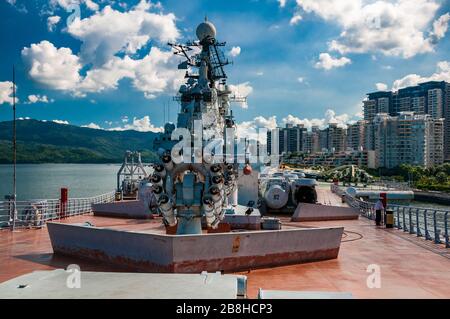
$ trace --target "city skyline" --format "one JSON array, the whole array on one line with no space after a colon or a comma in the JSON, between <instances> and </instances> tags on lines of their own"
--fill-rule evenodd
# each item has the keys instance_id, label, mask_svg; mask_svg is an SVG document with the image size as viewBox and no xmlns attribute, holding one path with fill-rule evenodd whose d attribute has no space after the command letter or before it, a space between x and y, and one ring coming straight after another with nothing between
<instances>
[{"instance_id":1,"label":"city skyline","mask_svg":"<svg viewBox=\"0 0 450 319\"><path fill-rule=\"evenodd\" d=\"M1 59L13 63L3 63L0 69L0 120L10 120L8 104L11 100L6 82L11 80L11 64L16 64L19 103L18 116L112 129L160 130L165 120L175 121L177 105L171 98L183 75L173 70L175 60L164 42L192 39L194 26L206 16L217 25L219 41L227 41L226 53L235 63L226 69L230 82L243 95L248 95L248 105L233 105L240 129L279 126L302 123L309 128L313 125L325 126L331 122L344 123L362 118L362 101L368 92L397 89L429 80L450 80L449 44L447 28L449 19L448 1L426 0L414 2L414 9L411 1L378 1L376 5L370 1L350 1L346 6L336 1L279 1L217 2L195 1L187 8L174 1L155 3L144 1L80 1L81 20L66 24L72 13L68 12L70 1L53 0L30 3L18 0L2 0L0 4L2 16L2 37L6 40ZM134 19L146 22L124 29L117 29L119 19ZM396 35L389 38L382 37L389 28L396 28ZM121 32L111 36L105 22ZM415 23L408 24L407 8L415 18ZM162 105L171 103L170 118ZM14 35L6 30L15 27ZM357 29L370 31L368 36ZM38 67L47 64L51 67Z\"/></svg>"}]
</instances>

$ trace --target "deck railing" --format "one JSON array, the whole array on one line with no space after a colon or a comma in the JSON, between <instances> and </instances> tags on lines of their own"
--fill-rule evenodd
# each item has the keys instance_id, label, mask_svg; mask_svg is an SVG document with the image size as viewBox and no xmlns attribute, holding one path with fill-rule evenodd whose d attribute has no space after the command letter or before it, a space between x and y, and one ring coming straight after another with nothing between
<instances>
[{"instance_id":1,"label":"deck railing","mask_svg":"<svg viewBox=\"0 0 450 319\"><path fill-rule=\"evenodd\" d=\"M388 203L387 208L393 211L394 215L394 227L410 234L432 241L437 244L444 244L446 248L450 248L449 217L450 210L447 210L391 204ZM375 219L374 203L364 201L347 195L344 198L348 205L359 210L362 215L372 220ZM337 185L332 184L330 190L340 196L345 195L345 191Z\"/></svg>"},{"instance_id":2,"label":"deck railing","mask_svg":"<svg viewBox=\"0 0 450 319\"><path fill-rule=\"evenodd\" d=\"M12 228L14 224L14 228L40 228L48 221L90 213L92 212L92 204L113 202L115 198L115 192L111 192L106 194L85 198L71 198L64 202L59 199L52 199L17 201L16 206L17 213L14 221L14 205L12 201L0 201L0 228Z\"/></svg>"}]
</instances>

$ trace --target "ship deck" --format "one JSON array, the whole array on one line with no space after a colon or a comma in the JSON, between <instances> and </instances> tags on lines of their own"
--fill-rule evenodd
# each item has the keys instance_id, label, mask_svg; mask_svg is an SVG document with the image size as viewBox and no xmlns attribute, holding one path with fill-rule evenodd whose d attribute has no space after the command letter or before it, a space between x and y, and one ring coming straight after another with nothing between
<instances>
[{"instance_id":1,"label":"ship deck","mask_svg":"<svg viewBox=\"0 0 450 319\"><path fill-rule=\"evenodd\" d=\"M345 231L338 259L265 269L252 270L238 273L248 276L248 294L250 298L256 298L259 287L267 290L351 292L355 298L450 298L450 250L422 239L395 229L377 228L373 222L362 217L358 220L346 220L312 222L290 222L288 216L281 217L283 225L291 227L313 227L345 226ZM108 265L61 256L54 255L46 227L42 229L20 230L13 232L6 230L0 231L0 282L37 270L47 270L66 267L70 264L78 264L82 270L123 272L128 270ZM138 220L97 217L89 214L66 219L60 222L67 223L76 223L88 221L96 226L137 231L162 231L163 227L160 219L150 220ZM367 279L370 274L367 270L370 265L378 265L380 269L381 288L368 288ZM340 198L323 187L318 187L319 203L342 205Z\"/></svg>"}]
</instances>

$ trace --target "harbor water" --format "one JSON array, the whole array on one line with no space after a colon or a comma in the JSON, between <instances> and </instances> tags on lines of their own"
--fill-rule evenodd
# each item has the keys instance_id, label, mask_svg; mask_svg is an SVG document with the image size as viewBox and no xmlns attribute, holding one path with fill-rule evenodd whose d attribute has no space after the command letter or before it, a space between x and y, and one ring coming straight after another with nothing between
<instances>
[{"instance_id":1,"label":"harbor water","mask_svg":"<svg viewBox=\"0 0 450 319\"><path fill-rule=\"evenodd\" d=\"M69 187L69 196L73 198L94 196L114 191L116 186L116 174L120 167L120 164L19 164L17 167L17 194L19 200L38 199L48 199L59 198L61 187ZM12 193L12 179L13 169L12 165L0 165L0 195L2 200L5 195ZM449 209L449 206L426 202L412 201L411 206L440 209ZM329 183L320 183L319 187L329 188Z\"/></svg>"},{"instance_id":2,"label":"harbor water","mask_svg":"<svg viewBox=\"0 0 450 319\"><path fill-rule=\"evenodd\" d=\"M116 187L116 174L120 167L120 164L19 164L17 167L17 192L18 200L39 199L52 199L59 198L60 194L60 188L65 187L69 188L69 197L74 198L89 197L114 191ZM12 193L13 170L13 165L0 165L0 195L3 200L5 195Z\"/></svg>"}]
</instances>

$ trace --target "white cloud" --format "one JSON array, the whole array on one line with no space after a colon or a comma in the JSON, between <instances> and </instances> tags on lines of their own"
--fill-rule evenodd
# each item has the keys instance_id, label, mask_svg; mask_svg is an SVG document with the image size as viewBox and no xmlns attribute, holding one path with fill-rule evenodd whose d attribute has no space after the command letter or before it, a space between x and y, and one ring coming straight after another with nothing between
<instances>
[{"instance_id":1,"label":"white cloud","mask_svg":"<svg viewBox=\"0 0 450 319\"><path fill-rule=\"evenodd\" d=\"M417 74L411 74L407 75L400 79L394 81L392 89L395 91L405 87L417 85L417 84L429 81L445 81L450 82L450 61L441 61L437 63L437 71L430 76L426 77L421 76Z\"/></svg>"},{"instance_id":2,"label":"white cloud","mask_svg":"<svg viewBox=\"0 0 450 319\"><path fill-rule=\"evenodd\" d=\"M175 24L175 15L171 13L167 14L162 14L154 13L147 11L152 7L151 3L142 0L140 4L128 11L122 12L115 10L109 6L105 6L102 10L84 19L75 19L73 23L67 28L67 32L75 38L83 42L81 49L80 56L84 64L93 63L97 66L105 64L117 53L122 52L129 54L134 54L145 45L153 40L166 44L167 41L173 41L178 38L180 34Z\"/></svg>"},{"instance_id":3,"label":"white cloud","mask_svg":"<svg viewBox=\"0 0 450 319\"><path fill-rule=\"evenodd\" d=\"M98 125L96 124L91 122L90 124L86 125L82 125L81 127L89 128L94 129L103 129Z\"/></svg>"},{"instance_id":4,"label":"white cloud","mask_svg":"<svg viewBox=\"0 0 450 319\"><path fill-rule=\"evenodd\" d=\"M297 13L293 15L293 16L290 20L289 24L292 26L296 25L302 20L302 16L299 14Z\"/></svg>"},{"instance_id":5,"label":"white cloud","mask_svg":"<svg viewBox=\"0 0 450 319\"><path fill-rule=\"evenodd\" d=\"M442 2L438 0L380 0L376 1L366 0L296 0L299 10L317 15L326 21L337 24L341 29L341 35L329 43L329 49L337 51L342 54L353 53L374 53L379 52L386 55L400 56L408 58L418 54L433 51L434 43L442 37L446 31L449 18L447 13L436 20L436 15ZM433 22L433 28L429 28Z\"/></svg>"},{"instance_id":6,"label":"white cloud","mask_svg":"<svg viewBox=\"0 0 450 319\"><path fill-rule=\"evenodd\" d=\"M298 77L297 80L299 83L304 83L305 82L305 78L303 77Z\"/></svg>"},{"instance_id":7,"label":"white cloud","mask_svg":"<svg viewBox=\"0 0 450 319\"><path fill-rule=\"evenodd\" d=\"M123 116L121 119L122 123L128 123L129 119L128 116Z\"/></svg>"},{"instance_id":8,"label":"white cloud","mask_svg":"<svg viewBox=\"0 0 450 319\"><path fill-rule=\"evenodd\" d=\"M377 90L380 91L387 91L388 87L388 85L384 83L376 83L375 85Z\"/></svg>"},{"instance_id":9,"label":"white cloud","mask_svg":"<svg viewBox=\"0 0 450 319\"><path fill-rule=\"evenodd\" d=\"M98 11L99 9L99 5L95 2L92 0L50 0L50 5L53 9L57 6L59 5L60 6L64 9L70 9L70 6L74 4L80 3L84 3L89 10L94 11Z\"/></svg>"},{"instance_id":10,"label":"white cloud","mask_svg":"<svg viewBox=\"0 0 450 319\"><path fill-rule=\"evenodd\" d=\"M153 13L148 11L152 8L161 9L161 5L142 0L138 5L125 12L116 11L107 5L100 11L84 19L77 19L67 28L67 32L74 37L82 41L80 52L77 56L68 48L56 48L50 41L43 41L22 49L23 60L29 65L29 75L33 80L50 88L68 92L76 96L84 96L88 93L117 89L120 80L127 78L131 80L133 87L144 93L145 98L155 98L157 94L175 91L183 79L183 72L177 69L178 59L169 51L162 51L153 42L150 52L140 59L134 57L135 52L151 41L163 43L174 40L180 36L175 24L175 16L171 14ZM53 5L59 5L65 8L69 5L69 1L55 0ZM79 73L82 69L87 70L84 76ZM84 1L87 6L92 2Z\"/></svg>"},{"instance_id":11,"label":"white cloud","mask_svg":"<svg viewBox=\"0 0 450 319\"><path fill-rule=\"evenodd\" d=\"M236 133L239 138L246 138L252 140L258 140L262 143L266 142L266 131L260 131L257 129L264 129L271 130L277 128L277 123L276 116L271 116L273 117L266 118L262 116L258 116L251 121L246 121L236 124Z\"/></svg>"},{"instance_id":12,"label":"white cloud","mask_svg":"<svg viewBox=\"0 0 450 319\"><path fill-rule=\"evenodd\" d=\"M6 103L13 104L13 96L12 98L13 92L13 83L10 81L2 81L4 82L0 82L0 105ZM18 99L16 96L16 103L18 103ZM16 91L17 89L17 84L16 86Z\"/></svg>"},{"instance_id":13,"label":"white cloud","mask_svg":"<svg viewBox=\"0 0 450 319\"><path fill-rule=\"evenodd\" d=\"M47 99L49 98L45 95L37 95L31 94L33 95L29 95L28 98L27 102L24 103L26 104L43 103L52 103L55 101L52 99Z\"/></svg>"},{"instance_id":14,"label":"white cloud","mask_svg":"<svg viewBox=\"0 0 450 319\"><path fill-rule=\"evenodd\" d=\"M250 84L250 82L245 82L240 84L234 85L230 84L229 87L232 92L232 96L233 95L237 98L247 98L253 92L253 88ZM238 104L238 105L243 108L248 108L248 106L247 102L242 102Z\"/></svg>"},{"instance_id":15,"label":"white cloud","mask_svg":"<svg viewBox=\"0 0 450 319\"><path fill-rule=\"evenodd\" d=\"M448 29L448 24L450 20L450 13L443 14L440 18L433 22L433 28L431 34L430 34L435 43L436 42L444 37Z\"/></svg>"},{"instance_id":16,"label":"white cloud","mask_svg":"<svg viewBox=\"0 0 450 319\"><path fill-rule=\"evenodd\" d=\"M277 0L279 4L280 7L283 8L287 5L286 4L287 0Z\"/></svg>"},{"instance_id":17,"label":"white cloud","mask_svg":"<svg viewBox=\"0 0 450 319\"><path fill-rule=\"evenodd\" d=\"M152 124L149 116L143 116L145 117L141 118L134 117L132 123L126 124L124 126L111 128L110 130L116 131L133 130L141 132L163 132L163 128L161 127L157 127Z\"/></svg>"},{"instance_id":18,"label":"white cloud","mask_svg":"<svg viewBox=\"0 0 450 319\"><path fill-rule=\"evenodd\" d=\"M52 122L63 125L69 125L69 122L68 121L55 119L56 120L52 120Z\"/></svg>"},{"instance_id":19,"label":"white cloud","mask_svg":"<svg viewBox=\"0 0 450 319\"><path fill-rule=\"evenodd\" d=\"M324 118L314 118L310 119L306 118L302 119L297 117L290 114L286 117L282 119L283 125L290 124L296 125L301 124L306 128L310 130L312 126L318 126L321 128L325 128L328 124L332 123L336 123L340 127L347 127L347 123L349 122L351 118L348 114L344 114L336 115L336 111L329 109L325 113Z\"/></svg>"},{"instance_id":20,"label":"white cloud","mask_svg":"<svg viewBox=\"0 0 450 319\"><path fill-rule=\"evenodd\" d=\"M27 47L22 50L22 56L23 58L30 68L29 71L29 76L37 82L53 89L62 90L74 90L80 81L80 77L79 72L82 67L77 56L72 54L71 48L63 48L57 49L50 41L43 41L37 44L32 44L28 49Z\"/></svg>"},{"instance_id":21,"label":"white cloud","mask_svg":"<svg viewBox=\"0 0 450 319\"><path fill-rule=\"evenodd\" d=\"M161 50L154 46L144 58L135 60L128 56L121 58L115 56L101 67L90 69L83 78L80 74L82 66L78 57L68 48L57 49L53 44L47 41L43 41L38 44L32 44L30 48L24 48L21 53L25 61L30 67L29 75L35 81L53 89L66 91L78 96L83 96L87 93L96 92L112 89L116 89L120 80L126 78L132 79L133 86L147 96L166 91L174 91L182 81L182 71L177 70L177 61L172 52Z\"/></svg>"},{"instance_id":22,"label":"white cloud","mask_svg":"<svg viewBox=\"0 0 450 319\"><path fill-rule=\"evenodd\" d=\"M50 32L53 32L55 28L56 25L60 22L61 18L60 16L49 16L47 19L47 27Z\"/></svg>"},{"instance_id":23,"label":"white cloud","mask_svg":"<svg viewBox=\"0 0 450 319\"><path fill-rule=\"evenodd\" d=\"M329 53L320 53L319 57L319 61L315 63L315 68L321 68L327 70L334 68L342 67L346 65L351 63L350 59L346 57L336 58L332 57Z\"/></svg>"},{"instance_id":24,"label":"white cloud","mask_svg":"<svg viewBox=\"0 0 450 319\"><path fill-rule=\"evenodd\" d=\"M232 47L230 51L229 50L229 55L233 57L235 57L239 55L240 55L241 51L241 49L238 45L237 47Z\"/></svg>"},{"instance_id":25,"label":"white cloud","mask_svg":"<svg viewBox=\"0 0 450 319\"><path fill-rule=\"evenodd\" d=\"M264 72L263 71L260 71L256 72L256 75L259 76L263 76L264 74Z\"/></svg>"}]
</instances>

